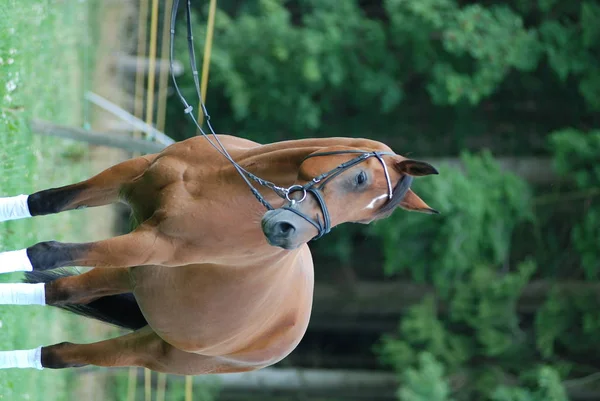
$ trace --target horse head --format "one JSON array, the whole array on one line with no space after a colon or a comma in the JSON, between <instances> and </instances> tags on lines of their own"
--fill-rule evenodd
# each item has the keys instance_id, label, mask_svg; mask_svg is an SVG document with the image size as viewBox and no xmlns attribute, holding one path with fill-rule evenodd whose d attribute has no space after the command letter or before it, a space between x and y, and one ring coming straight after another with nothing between
<instances>
[{"instance_id":1,"label":"horse head","mask_svg":"<svg viewBox=\"0 0 600 401\"><path fill-rule=\"evenodd\" d=\"M410 188L414 177L437 174L437 170L426 162L409 159L386 150L334 146L322 149L307 156L300 166L297 182L289 190L287 197L289 203L281 208L268 211L262 219L262 228L267 241L272 245L287 249L294 249L329 232L331 228L343 223L350 222L367 224L375 220L387 217L398 207L408 210L429 213L438 213L417 196Z\"/></svg>"}]
</instances>

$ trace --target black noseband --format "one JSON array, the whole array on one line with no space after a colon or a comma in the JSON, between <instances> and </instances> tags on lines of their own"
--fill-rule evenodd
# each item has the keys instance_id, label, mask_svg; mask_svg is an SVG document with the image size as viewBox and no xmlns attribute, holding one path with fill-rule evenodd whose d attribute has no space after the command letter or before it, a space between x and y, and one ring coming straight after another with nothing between
<instances>
[{"instance_id":1,"label":"black noseband","mask_svg":"<svg viewBox=\"0 0 600 401\"><path fill-rule=\"evenodd\" d=\"M316 219L311 218L294 207L298 202L294 200L291 200L290 205L282 207L282 209L292 212L301 217L311 224L316 228L318 232L317 236L314 237L310 240L315 240L330 232L331 228L331 224L330 215L325 203L324 199L320 190L316 188L306 188L306 189L302 187L305 191L314 195L321 209L323 217L323 224L317 215Z\"/></svg>"}]
</instances>

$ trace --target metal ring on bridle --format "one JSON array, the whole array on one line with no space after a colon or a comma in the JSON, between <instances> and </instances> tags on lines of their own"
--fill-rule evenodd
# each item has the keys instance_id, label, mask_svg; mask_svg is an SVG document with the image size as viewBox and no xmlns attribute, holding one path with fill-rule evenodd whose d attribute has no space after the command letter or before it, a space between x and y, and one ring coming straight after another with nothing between
<instances>
[{"instance_id":1,"label":"metal ring on bridle","mask_svg":"<svg viewBox=\"0 0 600 401\"><path fill-rule=\"evenodd\" d=\"M287 190L285 195L287 200L290 202L295 202L299 203L305 200L307 196L307 193L306 188L300 185L291 185ZM298 200L294 199L291 199L289 196L291 193L300 191L301 189L303 192L302 198Z\"/></svg>"}]
</instances>

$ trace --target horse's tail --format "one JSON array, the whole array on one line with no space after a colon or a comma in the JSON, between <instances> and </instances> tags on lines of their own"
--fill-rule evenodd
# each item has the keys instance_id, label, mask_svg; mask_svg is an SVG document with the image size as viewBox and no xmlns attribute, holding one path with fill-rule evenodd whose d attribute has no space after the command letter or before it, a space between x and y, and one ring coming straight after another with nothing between
<instances>
[{"instance_id":1,"label":"horse's tail","mask_svg":"<svg viewBox=\"0 0 600 401\"><path fill-rule=\"evenodd\" d=\"M56 307L69 311L82 316L95 319L124 328L132 330L136 330L148 324L141 311L132 293L121 294L102 297L87 304L76 304L56 305ZM24 282L29 283L46 283L62 277L66 277L78 274L66 269L53 269L55 270L26 272Z\"/></svg>"}]
</instances>

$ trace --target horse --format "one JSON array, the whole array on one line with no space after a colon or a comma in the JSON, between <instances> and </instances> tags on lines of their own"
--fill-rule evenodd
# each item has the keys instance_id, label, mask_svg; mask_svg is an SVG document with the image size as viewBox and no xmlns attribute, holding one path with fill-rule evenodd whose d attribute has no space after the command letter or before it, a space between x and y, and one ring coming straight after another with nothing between
<instances>
[{"instance_id":1,"label":"horse","mask_svg":"<svg viewBox=\"0 0 600 401\"><path fill-rule=\"evenodd\" d=\"M314 281L313 262L308 243L345 222L367 223L387 217L397 208L428 213L437 213L410 189L413 178L438 173L431 164L397 155L384 143L367 139L331 138L293 140L262 145L236 136L217 135L233 160L228 160L200 136L172 144L159 153L139 156L115 165L82 182L23 195L0 198L0 221L20 219L121 202L129 206L137 226L126 234L88 243L40 242L23 249L0 253L0 273L25 271L25 282L0 284L0 304L33 304L55 306L130 330L122 336L90 344L60 343L27 350L0 351L0 368L60 369L86 366L115 367L137 366L164 373L188 375L253 371L278 363L295 349L306 332L311 313ZM75 274L69 266L90 267L86 273ZM248 187L245 173L260 185Z\"/></svg>"}]
</instances>

